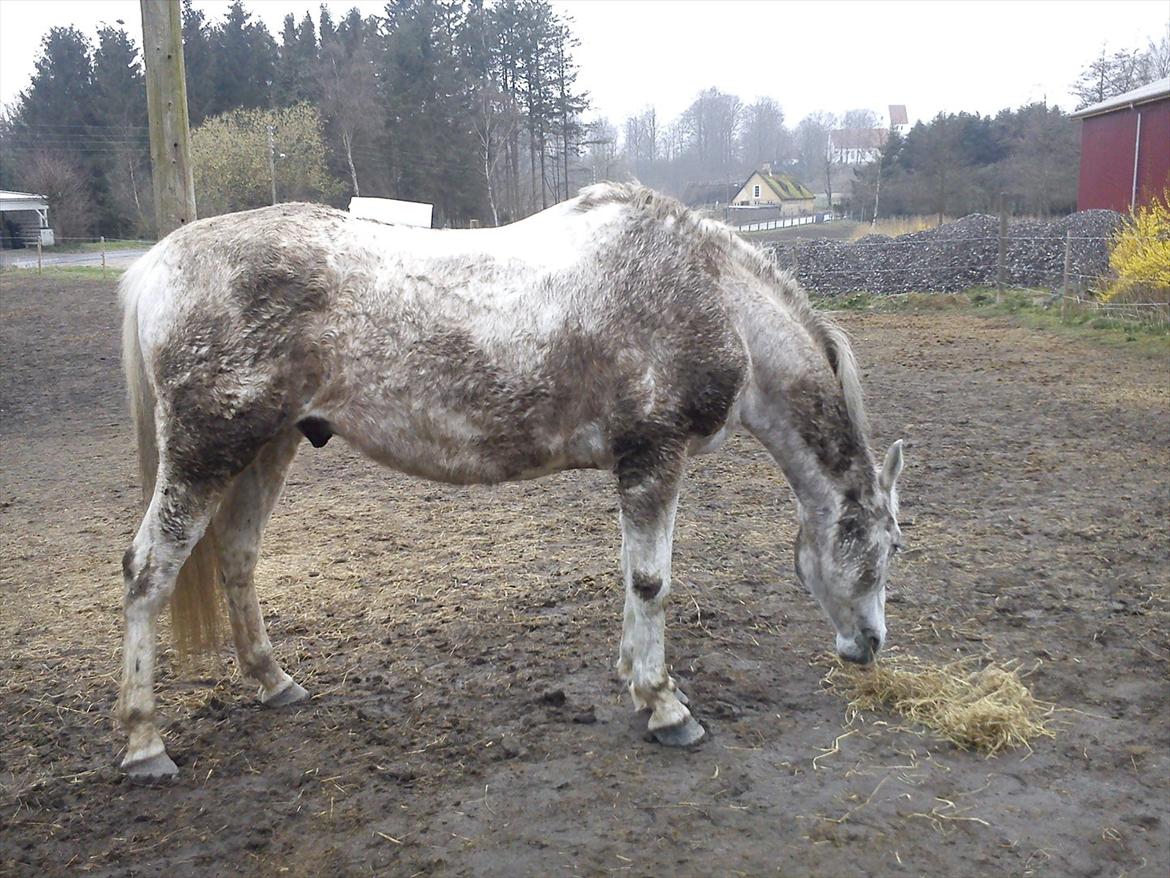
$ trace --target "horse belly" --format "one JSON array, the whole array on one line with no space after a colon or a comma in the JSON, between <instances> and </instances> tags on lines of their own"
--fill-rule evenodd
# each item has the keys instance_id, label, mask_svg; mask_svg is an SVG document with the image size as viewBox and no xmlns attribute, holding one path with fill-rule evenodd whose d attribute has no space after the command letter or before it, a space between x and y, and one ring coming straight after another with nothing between
<instances>
[{"instance_id":1,"label":"horse belly","mask_svg":"<svg viewBox=\"0 0 1170 878\"><path fill-rule=\"evenodd\" d=\"M487 429L462 412L434 410L390 413L374 418L368 409L361 412L338 411L329 418L331 430L377 462L403 472L428 479L457 484L488 484L536 478L568 469L605 467L611 464L608 442L600 425L591 423L569 429L527 430Z\"/></svg>"}]
</instances>

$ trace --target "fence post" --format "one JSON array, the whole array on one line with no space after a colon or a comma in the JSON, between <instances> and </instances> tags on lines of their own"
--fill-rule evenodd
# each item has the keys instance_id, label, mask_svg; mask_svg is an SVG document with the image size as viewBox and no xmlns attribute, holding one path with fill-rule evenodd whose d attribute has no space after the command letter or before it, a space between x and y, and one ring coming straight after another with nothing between
<instances>
[{"instance_id":1,"label":"fence post","mask_svg":"<svg viewBox=\"0 0 1170 878\"><path fill-rule=\"evenodd\" d=\"M37 269L38 275L42 274L42 243L39 239L37 242Z\"/></svg>"},{"instance_id":2,"label":"fence post","mask_svg":"<svg viewBox=\"0 0 1170 878\"><path fill-rule=\"evenodd\" d=\"M104 274L106 267L106 240L104 236L100 236L101 254L101 267Z\"/></svg>"},{"instance_id":3,"label":"fence post","mask_svg":"<svg viewBox=\"0 0 1170 878\"><path fill-rule=\"evenodd\" d=\"M1001 192L999 196L999 228L997 266L996 274L997 294L996 299L997 303L1001 302L1006 286L1006 259L1008 220L1005 195Z\"/></svg>"},{"instance_id":4,"label":"fence post","mask_svg":"<svg viewBox=\"0 0 1170 878\"><path fill-rule=\"evenodd\" d=\"M1065 239L1062 284L1062 296L1061 319L1063 323L1065 319L1067 311L1067 302L1069 295L1071 251L1071 231L1067 231Z\"/></svg>"}]
</instances>

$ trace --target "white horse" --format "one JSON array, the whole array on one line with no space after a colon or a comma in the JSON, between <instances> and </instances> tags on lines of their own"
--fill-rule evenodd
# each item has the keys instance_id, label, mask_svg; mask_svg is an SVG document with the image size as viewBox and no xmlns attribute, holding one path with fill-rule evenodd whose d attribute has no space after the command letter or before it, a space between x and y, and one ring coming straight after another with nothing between
<instances>
[{"instance_id":1,"label":"white horse","mask_svg":"<svg viewBox=\"0 0 1170 878\"><path fill-rule=\"evenodd\" d=\"M461 484L527 479L570 468L604 468L614 472L620 501L625 612L617 667L639 709L650 709L648 727L662 743L688 746L704 734L669 675L664 656L664 603L670 591L672 531L686 456L713 450L742 425L769 449L797 494L800 529L795 548L796 572L833 622L840 656L869 663L885 639L884 592L888 564L899 543L895 481L903 465L899 441L876 469L868 447L856 366L846 335L811 307L798 285L730 231L639 185L605 184L510 227L471 231L437 231L389 226L319 206L289 204L195 222L169 235L128 271L122 283L124 357L148 508L125 558L124 667L118 711L130 739L122 766L135 778L176 773L154 722L156 615L171 597L177 639L199 648L212 637L216 589L224 588L241 669L258 681L264 705L286 705L308 694L276 663L252 582L261 535L302 437L320 448L334 433L379 462L417 476Z\"/></svg>"}]
</instances>

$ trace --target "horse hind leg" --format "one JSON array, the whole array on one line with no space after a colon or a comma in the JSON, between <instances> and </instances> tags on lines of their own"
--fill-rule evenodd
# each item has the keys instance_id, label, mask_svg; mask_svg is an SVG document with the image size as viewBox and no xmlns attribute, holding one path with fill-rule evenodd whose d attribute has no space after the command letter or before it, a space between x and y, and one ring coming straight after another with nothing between
<instances>
[{"instance_id":1,"label":"horse hind leg","mask_svg":"<svg viewBox=\"0 0 1170 878\"><path fill-rule=\"evenodd\" d=\"M123 559L125 624L123 654L123 669L117 713L128 735L128 744L122 766L133 779L145 779L174 776L178 769L167 754L155 721L154 675L155 668L158 614L173 593L181 569L205 532L216 497L213 492L160 478L134 540Z\"/></svg>"},{"instance_id":2,"label":"horse hind leg","mask_svg":"<svg viewBox=\"0 0 1170 878\"><path fill-rule=\"evenodd\" d=\"M308 693L283 670L275 658L265 627L253 579L263 532L283 486L286 473L294 457L301 438L299 433L291 430L283 433L265 446L250 465L234 480L225 494L214 519L220 553L220 567L227 599L234 641L241 672L260 683L260 701L267 706L276 707L294 703L308 697Z\"/></svg>"},{"instance_id":3,"label":"horse hind leg","mask_svg":"<svg viewBox=\"0 0 1170 878\"><path fill-rule=\"evenodd\" d=\"M622 535L622 568L626 594L623 632L617 671L627 680L635 708L651 710L647 728L661 744L687 746L700 740L704 734L702 726L693 719L665 666L665 601L670 592L672 539L682 465L680 460L677 466L646 473L619 468Z\"/></svg>"}]
</instances>

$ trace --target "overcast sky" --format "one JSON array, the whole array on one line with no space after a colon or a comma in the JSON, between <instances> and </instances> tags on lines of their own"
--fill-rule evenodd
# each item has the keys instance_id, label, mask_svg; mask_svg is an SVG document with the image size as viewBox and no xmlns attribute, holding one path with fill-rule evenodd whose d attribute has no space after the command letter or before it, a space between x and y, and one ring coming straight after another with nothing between
<instances>
[{"instance_id":1,"label":"overcast sky","mask_svg":"<svg viewBox=\"0 0 1170 878\"><path fill-rule=\"evenodd\" d=\"M553 6L574 19L581 86L593 96L590 117L604 115L617 125L627 116L653 104L664 123L683 111L700 89L713 85L748 101L769 94L781 103L791 126L810 111L870 108L884 117L889 103L907 104L911 119L928 119L940 111L988 113L1042 99L1072 109L1068 86L1104 45L1111 50L1141 47L1168 34L1170 6L1165 0L1003 0L911 2L780 2L728 0L553 0ZM138 0L0 0L0 103L9 104L28 83L43 34L52 26L74 26L93 37L99 23L121 20L139 44L141 28ZM319 0L252 0L245 5L278 37L284 15L318 11ZM383 1L327 2L336 19L354 5L367 14L382 11ZM194 0L212 21L222 18L227 0Z\"/></svg>"}]
</instances>

